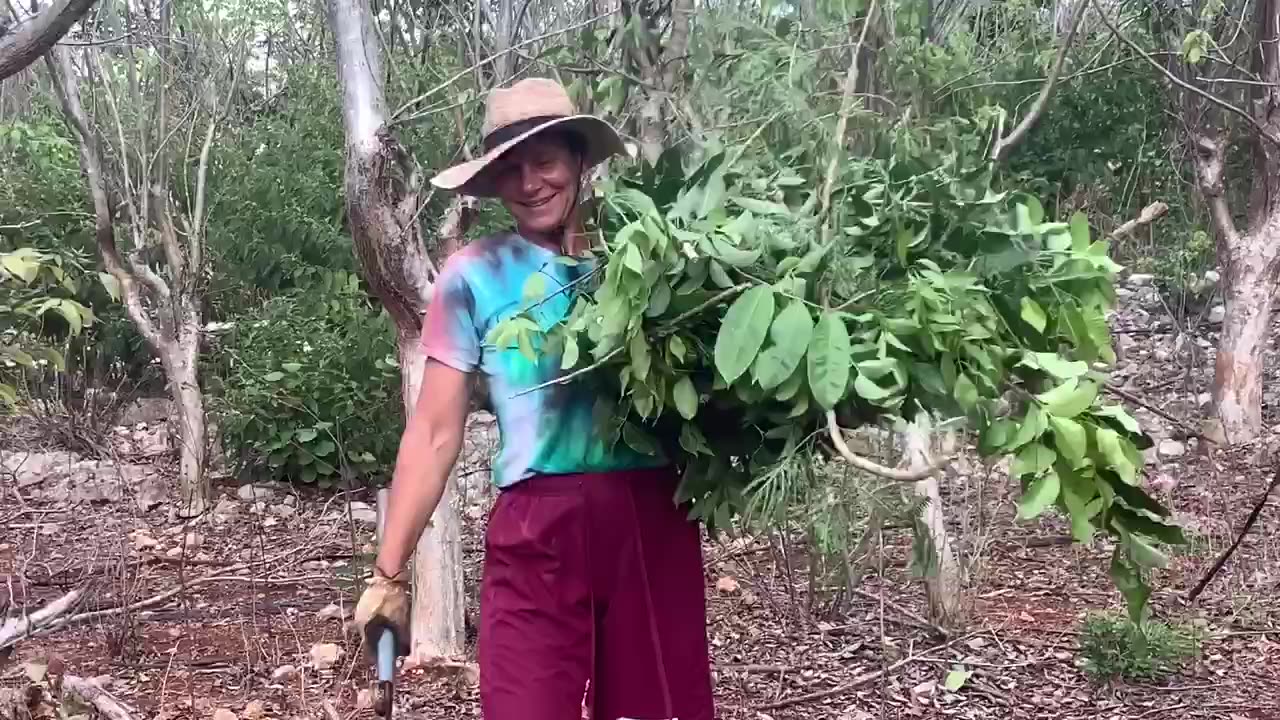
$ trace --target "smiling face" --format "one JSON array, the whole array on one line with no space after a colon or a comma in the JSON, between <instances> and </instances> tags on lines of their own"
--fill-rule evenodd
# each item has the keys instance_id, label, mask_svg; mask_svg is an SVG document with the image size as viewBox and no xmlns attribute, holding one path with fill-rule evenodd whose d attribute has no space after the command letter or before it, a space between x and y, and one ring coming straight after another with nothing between
<instances>
[{"instance_id":1,"label":"smiling face","mask_svg":"<svg viewBox=\"0 0 1280 720\"><path fill-rule=\"evenodd\" d=\"M563 227L572 211L581 172L582 156L565 135L553 133L542 133L522 142L498 159L491 168L494 191L514 218L520 233L533 241L559 241L551 237L547 235Z\"/></svg>"}]
</instances>

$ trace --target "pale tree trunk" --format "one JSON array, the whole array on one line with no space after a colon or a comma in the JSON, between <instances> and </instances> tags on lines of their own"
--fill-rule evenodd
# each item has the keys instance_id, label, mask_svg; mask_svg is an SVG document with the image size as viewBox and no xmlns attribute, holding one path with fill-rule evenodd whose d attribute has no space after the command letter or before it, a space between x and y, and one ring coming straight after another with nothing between
<instances>
[{"instance_id":1,"label":"pale tree trunk","mask_svg":"<svg viewBox=\"0 0 1280 720\"><path fill-rule=\"evenodd\" d=\"M933 551L925 581L930 619L940 627L956 627L962 620L962 602L964 583L963 571L948 532L936 473L913 485L914 492L926 505L915 521L916 533L924 533ZM932 467L935 453L934 436L926 414L922 411L903 434L904 446L903 464L910 470L921 470ZM949 448L942 451L946 455Z\"/></svg>"},{"instance_id":2,"label":"pale tree trunk","mask_svg":"<svg viewBox=\"0 0 1280 720\"><path fill-rule=\"evenodd\" d=\"M657 18L640 18L640 24L648 30L641 34L642 41L628 40L626 54L644 82L638 89L641 99L638 115L638 137L641 153L651 163L655 163L669 143L671 130L670 105L684 66L689 45L692 21L695 10L693 0L674 0L669 4L671 29L665 46L661 47L652 27L657 25ZM632 1L623 0L622 7L624 18L630 19L632 15Z\"/></svg>"},{"instance_id":3,"label":"pale tree trunk","mask_svg":"<svg viewBox=\"0 0 1280 720\"><path fill-rule=\"evenodd\" d=\"M218 125L236 92L234 79L222 110L211 105L196 172L192 214L181 217L184 238L179 236L167 192L168 180L146 175L145 144L139 156L137 184L129 181L129 158L121 158L119 171L126 180L122 185L137 192L124 198L130 220L133 251L123 254L118 247L98 136L83 106L78 74L67 47L57 46L45 57L66 120L78 140L80 160L94 207L96 244L104 266L129 319L162 365L176 412L179 460L180 514L189 518L204 513L212 493L206 468L206 423L202 393L198 379L199 338L202 321L200 297L203 287L205 190L210 157ZM163 253L163 276L151 268L141 254L148 249L148 237L158 237ZM115 99L107 85L105 102L116 119L116 131L123 148L125 133ZM140 96L130 100L141 107ZM156 172L166 173L168 168L156 167Z\"/></svg>"},{"instance_id":4,"label":"pale tree trunk","mask_svg":"<svg viewBox=\"0 0 1280 720\"><path fill-rule=\"evenodd\" d=\"M1254 134L1254 163L1251 177L1247 229L1238 230L1226 198L1226 142L1224 133L1213 128L1189 124L1198 184L1208 205L1216 233L1219 262L1222 266L1225 313L1216 361L1212 393L1220 428L1228 443L1251 441L1262 431L1263 361L1270 333L1271 305L1280 272L1280 47L1280 1L1262 0L1255 8L1254 23L1257 67L1263 83L1254 84L1250 109ZM1184 117L1192 118L1197 105L1184 101Z\"/></svg>"},{"instance_id":5,"label":"pale tree trunk","mask_svg":"<svg viewBox=\"0 0 1280 720\"><path fill-rule=\"evenodd\" d=\"M58 0L34 17L28 18L14 27L9 28L9 32L0 36L0 81L14 75L33 63L50 50L86 13L95 4L96 0Z\"/></svg>"},{"instance_id":6,"label":"pale tree trunk","mask_svg":"<svg viewBox=\"0 0 1280 720\"><path fill-rule=\"evenodd\" d=\"M396 140L386 122L387 109L381 82L382 59L367 0L330 0L329 9L338 62L338 78L341 85L346 142L345 195L353 242L366 278L396 324L405 413L410 412L417 397L425 363L420 344L420 324L431 291L431 264L418 223L420 172L415 160ZM453 503L453 477L430 525L415 548L411 660L459 657L464 652L464 610L459 522ZM463 210L456 230L460 236L470 215Z\"/></svg>"}]
</instances>

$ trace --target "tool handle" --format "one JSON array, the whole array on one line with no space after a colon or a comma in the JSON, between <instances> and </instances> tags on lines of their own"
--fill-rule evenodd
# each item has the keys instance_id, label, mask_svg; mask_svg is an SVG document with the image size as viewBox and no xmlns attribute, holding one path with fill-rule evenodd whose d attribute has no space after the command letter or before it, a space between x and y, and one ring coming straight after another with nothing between
<instances>
[{"instance_id":1,"label":"tool handle","mask_svg":"<svg viewBox=\"0 0 1280 720\"><path fill-rule=\"evenodd\" d=\"M378 638L377 645L377 672L378 680L388 682L394 679L396 655L396 641L393 631L389 628L383 628Z\"/></svg>"}]
</instances>

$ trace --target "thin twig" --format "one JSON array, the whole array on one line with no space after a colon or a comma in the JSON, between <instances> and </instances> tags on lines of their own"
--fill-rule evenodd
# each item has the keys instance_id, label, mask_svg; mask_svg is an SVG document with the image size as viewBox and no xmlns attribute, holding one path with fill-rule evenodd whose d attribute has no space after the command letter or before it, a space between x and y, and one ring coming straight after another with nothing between
<instances>
[{"instance_id":1,"label":"thin twig","mask_svg":"<svg viewBox=\"0 0 1280 720\"><path fill-rule=\"evenodd\" d=\"M1231 546L1224 551L1205 575L1187 596L1188 603L1194 602L1234 553L1244 538L1249 532L1257 521L1270 496L1280 484L1280 466L1277 466L1271 482L1266 490L1255 504L1251 512Z\"/></svg>"},{"instance_id":2,"label":"thin twig","mask_svg":"<svg viewBox=\"0 0 1280 720\"><path fill-rule=\"evenodd\" d=\"M1078 3L1068 34L1059 49L1054 66L1032 107L1014 129L1006 137L998 138L992 150L991 159L997 163L1003 162L1011 151L1015 147L1024 139L1043 114L1056 88L1069 51L1088 6L1086 3Z\"/></svg>"},{"instance_id":3,"label":"thin twig","mask_svg":"<svg viewBox=\"0 0 1280 720\"><path fill-rule=\"evenodd\" d=\"M553 386L567 383L575 378L597 369L622 352L625 346L619 346L595 362L589 365L557 378L518 392L510 396L513 399Z\"/></svg>"},{"instance_id":4,"label":"thin twig","mask_svg":"<svg viewBox=\"0 0 1280 720\"><path fill-rule=\"evenodd\" d=\"M1123 399L1140 406L1181 427L1187 434L1212 444L1219 444L1214 440L1206 436L1188 425L1183 421L1164 410L1111 383L1107 383L1104 387L1109 392Z\"/></svg>"},{"instance_id":5,"label":"thin twig","mask_svg":"<svg viewBox=\"0 0 1280 720\"><path fill-rule=\"evenodd\" d=\"M838 424L834 411L827 411L827 422L829 434L837 451L845 460L858 469L881 478L897 482L918 482L932 475L950 460L950 456L945 456L932 460L927 467L911 470L886 467L855 453L848 445Z\"/></svg>"},{"instance_id":6,"label":"thin twig","mask_svg":"<svg viewBox=\"0 0 1280 720\"><path fill-rule=\"evenodd\" d=\"M833 142L820 197L820 214L824 218L823 235L823 245L830 241L831 225L829 216L831 195L834 189L839 161L843 158L844 141L853 98L856 89L859 68L858 61L870 27L874 20L879 6L878 0L871 0L858 40L852 51L849 69L846 75L840 112L835 131Z\"/></svg>"},{"instance_id":7,"label":"thin twig","mask_svg":"<svg viewBox=\"0 0 1280 720\"><path fill-rule=\"evenodd\" d=\"M1136 43L1120 32L1103 9L1097 5L1097 0L1089 0L1113 35L1132 50L1136 52L1168 79L1177 86L1198 96L1226 111L1243 118L1263 139L1280 146L1280 138L1276 137L1255 118L1244 110L1187 82L1159 63Z\"/></svg>"}]
</instances>

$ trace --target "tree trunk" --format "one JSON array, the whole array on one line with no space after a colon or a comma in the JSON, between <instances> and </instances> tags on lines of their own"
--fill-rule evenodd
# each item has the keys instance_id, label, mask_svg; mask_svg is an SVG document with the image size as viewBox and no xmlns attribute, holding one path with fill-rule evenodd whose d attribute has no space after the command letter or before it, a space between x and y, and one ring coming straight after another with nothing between
<instances>
[{"instance_id":1,"label":"tree trunk","mask_svg":"<svg viewBox=\"0 0 1280 720\"><path fill-rule=\"evenodd\" d=\"M194 518L204 512L212 493L206 468L206 420L203 397L198 378L198 326L183 328L178 340L172 343L165 354L164 365L176 417L179 459L179 515Z\"/></svg>"},{"instance_id":2,"label":"tree trunk","mask_svg":"<svg viewBox=\"0 0 1280 720\"><path fill-rule=\"evenodd\" d=\"M19 72L48 52L94 4L96 0L59 0L37 15L10 29L9 33L0 35L0 81Z\"/></svg>"},{"instance_id":3,"label":"tree trunk","mask_svg":"<svg viewBox=\"0 0 1280 720\"><path fill-rule=\"evenodd\" d=\"M1234 443L1251 440L1261 432L1263 425L1262 414L1263 362L1270 331L1271 310L1280 244L1280 212L1268 222L1235 240L1223 260L1225 313L1215 366L1215 374L1212 389L1223 430L1228 441Z\"/></svg>"},{"instance_id":4,"label":"tree trunk","mask_svg":"<svg viewBox=\"0 0 1280 720\"><path fill-rule=\"evenodd\" d=\"M345 194L353 241L364 275L395 322L401 367L403 397L407 414L418 395L425 360L419 344L421 319L431 290L430 262L418 223L420 171L409 152L397 142L386 123L386 104L381 82L381 56L367 0L329 0L330 24L334 34L346 137ZM463 619L464 598L461 577L461 549L458 517L453 506L453 477L428 528L415 550L411 657L422 659L461 656L463 649Z\"/></svg>"},{"instance_id":5,"label":"tree trunk","mask_svg":"<svg viewBox=\"0 0 1280 720\"><path fill-rule=\"evenodd\" d=\"M451 471L443 494L433 516L432 523L421 536L415 548L413 567L414 602L412 606L411 633L412 642L411 661L425 662L439 657L458 658L465 653L465 608L460 523L456 501L456 467ZM426 359L421 347L419 334L399 339L399 357L402 369L407 413L412 411L411 398L416 398L421 384Z\"/></svg>"},{"instance_id":6,"label":"tree trunk","mask_svg":"<svg viewBox=\"0 0 1280 720\"><path fill-rule=\"evenodd\" d=\"M939 626L950 627L958 625L962 619L962 594L964 585L963 572L948 534L936 473L913 485L915 492L926 504L915 524L917 533L923 533L929 545L933 552L925 576L925 583L930 619ZM931 466L933 433L927 424L928 420L923 412L904 434L904 461L909 469L923 469Z\"/></svg>"}]
</instances>

